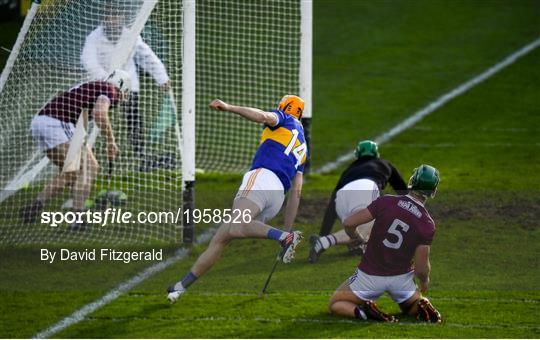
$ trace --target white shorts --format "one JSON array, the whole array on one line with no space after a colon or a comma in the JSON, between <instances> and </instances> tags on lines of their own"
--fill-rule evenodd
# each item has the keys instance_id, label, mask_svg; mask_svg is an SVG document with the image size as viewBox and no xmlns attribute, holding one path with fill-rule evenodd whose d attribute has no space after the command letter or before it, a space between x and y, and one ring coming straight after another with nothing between
<instances>
[{"instance_id":1,"label":"white shorts","mask_svg":"<svg viewBox=\"0 0 540 340\"><path fill-rule=\"evenodd\" d=\"M264 222L272 218L278 214L284 201L284 187L276 174L271 171L264 168L259 168L250 171L245 174L241 185L235 199L246 198L255 203L260 208L260 213L257 219Z\"/></svg>"},{"instance_id":2,"label":"white shorts","mask_svg":"<svg viewBox=\"0 0 540 340\"><path fill-rule=\"evenodd\" d=\"M38 143L38 147L43 151L52 149L60 145L70 141L74 134L75 128L74 124L61 121L55 118L44 115L37 115L32 119L31 126L31 133L34 139Z\"/></svg>"},{"instance_id":3,"label":"white shorts","mask_svg":"<svg viewBox=\"0 0 540 340\"><path fill-rule=\"evenodd\" d=\"M379 190L377 184L371 180L367 179L360 179L349 183L342 188L337 192L335 201L336 205L336 211L342 222L354 213L366 207L379 197Z\"/></svg>"},{"instance_id":4,"label":"white shorts","mask_svg":"<svg viewBox=\"0 0 540 340\"><path fill-rule=\"evenodd\" d=\"M349 183L342 188L337 192L335 201L336 205L336 211L342 223L350 216L356 212L367 207L370 204L379 197L380 193L377 184L371 180L367 179L360 179ZM372 221L357 227L357 229L364 240L368 241L374 221Z\"/></svg>"},{"instance_id":5,"label":"white shorts","mask_svg":"<svg viewBox=\"0 0 540 340\"><path fill-rule=\"evenodd\" d=\"M410 298L416 291L416 286L414 282L414 272L412 271L404 274L392 276L377 276L369 275L358 269L349 279L349 286L350 288L356 296L365 301L370 300L374 300L381 296L384 292L388 292L392 299L399 304L404 302Z\"/></svg>"}]
</instances>

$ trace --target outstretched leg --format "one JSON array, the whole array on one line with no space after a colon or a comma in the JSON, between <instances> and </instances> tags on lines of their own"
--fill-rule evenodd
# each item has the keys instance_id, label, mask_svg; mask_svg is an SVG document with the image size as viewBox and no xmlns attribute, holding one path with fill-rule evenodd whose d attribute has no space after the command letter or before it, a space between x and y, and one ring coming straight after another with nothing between
<instances>
[{"instance_id":1,"label":"outstretched leg","mask_svg":"<svg viewBox=\"0 0 540 340\"><path fill-rule=\"evenodd\" d=\"M240 209L240 211L247 212L245 216L251 221L248 224L246 220L236 223L221 224L206 250L201 254L192 267L191 271L195 276L200 277L210 269L220 257L223 250L230 241L236 238L265 238L270 227L254 219L259 215L260 210L256 204L247 199L238 199L234 201L233 210Z\"/></svg>"},{"instance_id":2,"label":"outstretched leg","mask_svg":"<svg viewBox=\"0 0 540 340\"><path fill-rule=\"evenodd\" d=\"M310 239L310 251L309 260L311 263L315 263L323 252L333 246L338 245L347 245L352 253L362 255L365 249L365 245L369 239L373 223L368 223L357 227L357 229L362 239L363 242L357 243L349 238L344 229L342 229L332 234L324 236L317 236L313 235Z\"/></svg>"},{"instance_id":3,"label":"outstretched leg","mask_svg":"<svg viewBox=\"0 0 540 340\"><path fill-rule=\"evenodd\" d=\"M221 224L206 250L201 254L192 267L190 272L180 281L170 288L168 298L170 302L174 303L185 290L187 288L201 276L203 275L217 262L226 246L234 239L243 238L266 238L275 240L279 242L285 242L292 237L288 237L291 233L273 228L256 219L261 212L259 207L253 202L246 198L239 198L234 201L233 211L237 209L243 212L242 216L246 217L242 221L235 223L234 222ZM294 249L298 241L295 239ZM293 238L298 236L293 233Z\"/></svg>"}]
</instances>

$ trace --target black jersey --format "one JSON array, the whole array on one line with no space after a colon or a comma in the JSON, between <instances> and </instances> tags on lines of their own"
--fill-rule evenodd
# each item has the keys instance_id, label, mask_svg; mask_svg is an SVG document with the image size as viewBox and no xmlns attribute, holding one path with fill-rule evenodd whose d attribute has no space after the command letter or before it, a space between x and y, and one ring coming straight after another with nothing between
<instances>
[{"instance_id":1,"label":"black jersey","mask_svg":"<svg viewBox=\"0 0 540 340\"><path fill-rule=\"evenodd\" d=\"M360 179L369 179L375 182L380 190L383 190L386 186L389 183L397 194L403 195L408 192L406 184L397 169L387 161L383 159L370 156L365 156L357 159L343 172L333 192L322 222L320 233L321 236L330 234L334 223L337 218L337 214L335 205L336 193L347 184Z\"/></svg>"},{"instance_id":2,"label":"black jersey","mask_svg":"<svg viewBox=\"0 0 540 340\"><path fill-rule=\"evenodd\" d=\"M369 179L375 182L380 190L383 190L386 186L388 182L398 194L407 194L407 186L400 174L389 162L383 159L370 156L365 156L359 158L355 161L343 172L335 189L336 192L349 183L361 179Z\"/></svg>"}]
</instances>

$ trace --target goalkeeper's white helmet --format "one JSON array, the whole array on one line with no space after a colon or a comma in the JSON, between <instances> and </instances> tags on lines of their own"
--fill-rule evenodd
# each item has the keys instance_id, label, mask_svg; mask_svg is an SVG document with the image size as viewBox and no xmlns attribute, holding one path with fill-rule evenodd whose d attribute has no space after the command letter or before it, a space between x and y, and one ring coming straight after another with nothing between
<instances>
[{"instance_id":1,"label":"goalkeeper's white helmet","mask_svg":"<svg viewBox=\"0 0 540 340\"><path fill-rule=\"evenodd\" d=\"M121 96L124 100L129 97L129 93L131 89L131 79L129 75L126 71L119 69L115 69L109 76L106 80L109 84L110 83L120 90Z\"/></svg>"}]
</instances>

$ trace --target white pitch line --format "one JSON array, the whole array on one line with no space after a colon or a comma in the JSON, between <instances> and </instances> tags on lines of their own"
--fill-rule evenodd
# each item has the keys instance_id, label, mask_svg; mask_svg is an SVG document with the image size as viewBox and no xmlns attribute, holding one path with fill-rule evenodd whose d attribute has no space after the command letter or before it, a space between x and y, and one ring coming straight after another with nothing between
<instances>
[{"instance_id":1,"label":"white pitch line","mask_svg":"<svg viewBox=\"0 0 540 340\"><path fill-rule=\"evenodd\" d=\"M180 249L175 255L167 260L154 265L145 270L129 280L121 284L99 299L82 307L71 315L67 317L43 331L36 334L33 338L47 338L68 327L83 320L88 315L119 297L121 295L155 274L160 272L186 256L188 250ZM375 142L382 144L398 134L412 126L420 120L452 99L460 95L479 83L487 79L505 67L511 64L540 45L540 38L539 38L512 54L483 73L475 77L439 98L383 134L375 138ZM350 160L355 156L352 154L346 154L339 157L336 161L329 163L319 169L314 173L323 173L331 171L335 169L345 162ZM208 230L197 239L198 243L205 242L201 240L205 235L208 239L212 236L212 231Z\"/></svg>"},{"instance_id":2,"label":"white pitch line","mask_svg":"<svg viewBox=\"0 0 540 340\"><path fill-rule=\"evenodd\" d=\"M378 136L373 140L379 144L383 144L398 134L411 127L426 116L435 111L451 100L467 91L473 87L489 78L504 68L510 65L523 56L540 46L540 37L508 56L482 73L474 77L445 94L441 96L420 110L416 112L389 130ZM324 165L320 168L313 172L323 174L337 169L340 165L353 159L354 153L350 152L340 156L335 160Z\"/></svg>"},{"instance_id":3,"label":"white pitch line","mask_svg":"<svg viewBox=\"0 0 540 340\"><path fill-rule=\"evenodd\" d=\"M174 256L164 261L155 264L149 267L128 280L120 284L102 297L84 306L65 318L44 330L36 334L33 338L43 339L48 338L69 327L84 320L89 315L97 310L113 301L123 294L132 289L139 284L150 277L162 271L177 262L183 259L188 253L187 249L181 248L176 252ZM216 230L212 228L207 230L197 237L196 243L204 243L208 241Z\"/></svg>"}]
</instances>

